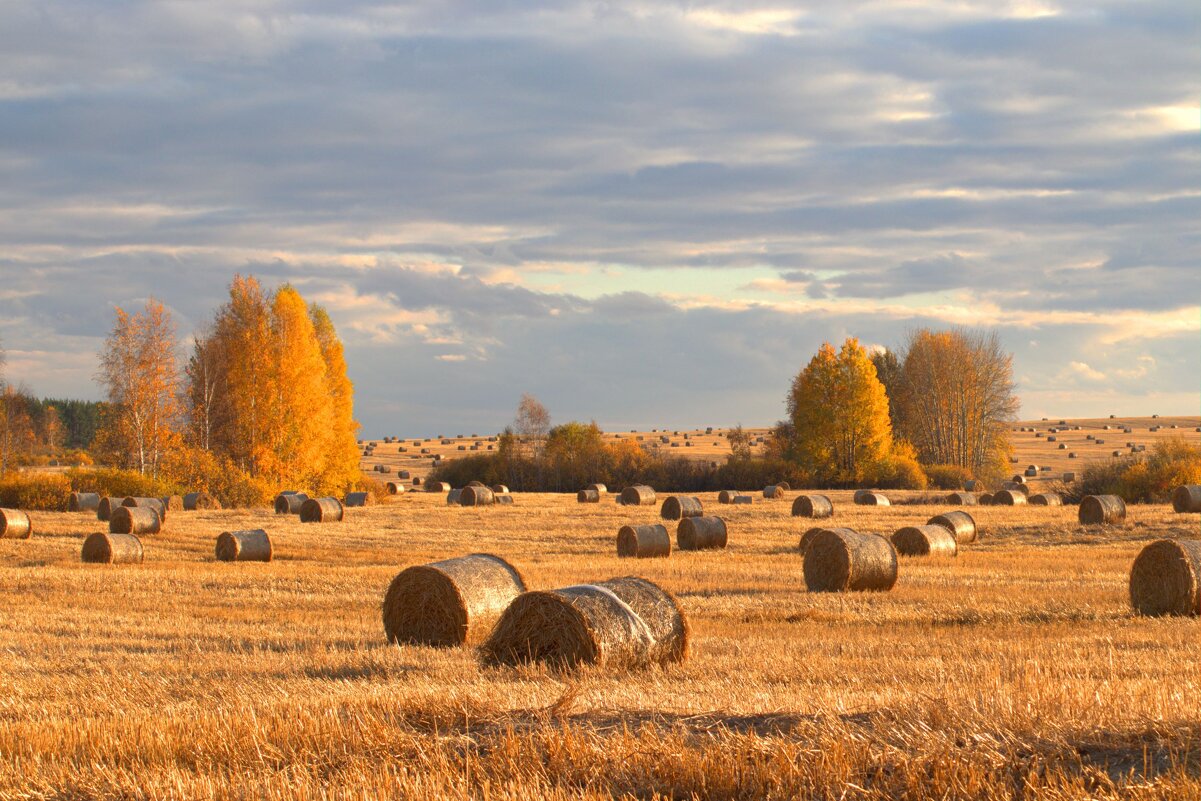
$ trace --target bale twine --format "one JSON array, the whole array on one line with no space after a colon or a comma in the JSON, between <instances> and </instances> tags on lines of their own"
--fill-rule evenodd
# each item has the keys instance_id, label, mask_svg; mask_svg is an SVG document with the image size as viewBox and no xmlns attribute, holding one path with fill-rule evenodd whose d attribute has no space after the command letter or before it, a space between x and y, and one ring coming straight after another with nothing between
<instances>
[{"instance_id":1,"label":"bale twine","mask_svg":"<svg viewBox=\"0 0 1201 801\"><path fill-rule=\"evenodd\" d=\"M594 490L603 495L607 493L607 486L602 483L594 483L586 486L585 489L589 489Z\"/></svg>"},{"instance_id":2,"label":"bale twine","mask_svg":"<svg viewBox=\"0 0 1201 801\"><path fill-rule=\"evenodd\" d=\"M509 494L495 496L495 503L499 505L511 505L515 503L514 495Z\"/></svg>"},{"instance_id":3,"label":"bale twine","mask_svg":"<svg viewBox=\"0 0 1201 801\"><path fill-rule=\"evenodd\" d=\"M978 497L975 493L969 492L953 492L947 497L947 504L962 506L971 505L979 505L978 501Z\"/></svg>"},{"instance_id":4,"label":"bale twine","mask_svg":"<svg viewBox=\"0 0 1201 801\"><path fill-rule=\"evenodd\" d=\"M670 496L663 501L660 513L661 518L668 520L679 520L691 517L699 517L703 515L703 507L699 498L690 496Z\"/></svg>"},{"instance_id":5,"label":"bale twine","mask_svg":"<svg viewBox=\"0 0 1201 801\"><path fill-rule=\"evenodd\" d=\"M646 505L653 505L657 502L654 489L645 485L634 485L623 489L619 498L621 505L631 505L635 506Z\"/></svg>"},{"instance_id":6,"label":"bale twine","mask_svg":"<svg viewBox=\"0 0 1201 801\"><path fill-rule=\"evenodd\" d=\"M365 492L350 492L345 495L344 507L365 507L369 501L369 493Z\"/></svg>"},{"instance_id":7,"label":"bale twine","mask_svg":"<svg viewBox=\"0 0 1201 801\"><path fill-rule=\"evenodd\" d=\"M870 491L861 490L856 492L854 498L854 502L859 505L876 506L884 507L891 506L891 502L886 496L881 493Z\"/></svg>"},{"instance_id":8,"label":"bale twine","mask_svg":"<svg viewBox=\"0 0 1201 801\"><path fill-rule=\"evenodd\" d=\"M681 550L691 551L715 549L724 549L728 543L728 532L726 523L723 518L714 516L684 517L677 526L677 547Z\"/></svg>"},{"instance_id":9,"label":"bale twine","mask_svg":"<svg viewBox=\"0 0 1201 801\"><path fill-rule=\"evenodd\" d=\"M71 512L94 512L98 509L101 499L98 493L72 492L70 496L68 505Z\"/></svg>"},{"instance_id":10,"label":"bale twine","mask_svg":"<svg viewBox=\"0 0 1201 801\"><path fill-rule=\"evenodd\" d=\"M431 481L425 484L426 492L437 493L446 493L450 492L452 488L448 482L440 481ZM417 486L417 481L414 479L414 485Z\"/></svg>"},{"instance_id":11,"label":"bale twine","mask_svg":"<svg viewBox=\"0 0 1201 801\"><path fill-rule=\"evenodd\" d=\"M949 531L958 543L968 543L973 542L977 539L978 531L974 518L966 512L960 510L956 510L934 516L927 521L927 525L936 525L941 526Z\"/></svg>"},{"instance_id":12,"label":"bale twine","mask_svg":"<svg viewBox=\"0 0 1201 801\"><path fill-rule=\"evenodd\" d=\"M650 665L684 661L688 651L688 625L679 605L670 594L645 579L628 577L587 585L578 585L550 591L524 593L510 604L481 650L484 664L495 665L543 662L559 668L571 668L583 664L593 664L613 669L646 667Z\"/></svg>"},{"instance_id":13,"label":"bale twine","mask_svg":"<svg viewBox=\"0 0 1201 801\"><path fill-rule=\"evenodd\" d=\"M993 494L992 505L1001 506L1016 506L1025 505L1027 501L1026 493L1016 490L1005 489Z\"/></svg>"},{"instance_id":14,"label":"bale twine","mask_svg":"<svg viewBox=\"0 0 1201 801\"><path fill-rule=\"evenodd\" d=\"M784 489L779 485L769 485L763 489L763 497L769 499L779 499L784 497Z\"/></svg>"},{"instance_id":15,"label":"bale twine","mask_svg":"<svg viewBox=\"0 0 1201 801\"><path fill-rule=\"evenodd\" d=\"M1130 596L1132 605L1139 614L1149 616L1172 615L1201 616L1201 540L1177 540L1163 539L1152 543L1143 548L1133 563L1130 579Z\"/></svg>"},{"instance_id":16,"label":"bale twine","mask_svg":"<svg viewBox=\"0 0 1201 801\"><path fill-rule=\"evenodd\" d=\"M737 495L733 497L732 502L735 505L749 505L753 504L753 497L750 495Z\"/></svg>"},{"instance_id":17,"label":"bale twine","mask_svg":"<svg viewBox=\"0 0 1201 801\"><path fill-rule=\"evenodd\" d=\"M577 501L580 503L599 503L601 498L600 493L593 489L582 489L577 494Z\"/></svg>"},{"instance_id":18,"label":"bale twine","mask_svg":"<svg viewBox=\"0 0 1201 801\"><path fill-rule=\"evenodd\" d=\"M989 506L994 505L994 495L991 493L983 493L977 498L978 505L985 506Z\"/></svg>"},{"instance_id":19,"label":"bale twine","mask_svg":"<svg viewBox=\"0 0 1201 801\"><path fill-rule=\"evenodd\" d=\"M407 568L394 577L385 594L382 607L383 628L390 643L449 647L483 639L509 604L527 588L519 571L503 559L489 554L477 553L452 559Z\"/></svg>"},{"instance_id":20,"label":"bale twine","mask_svg":"<svg viewBox=\"0 0 1201 801\"><path fill-rule=\"evenodd\" d=\"M913 526L901 528L892 535L891 542L898 554L909 556L957 556L957 540L950 530L940 525L928 524L921 526Z\"/></svg>"},{"instance_id":21,"label":"bale twine","mask_svg":"<svg viewBox=\"0 0 1201 801\"><path fill-rule=\"evenodd\" d=\"M453 489L448 492L446 499L447 505L460 505L460 502L463 490L461 489Z\"/></svg>"},{"instance_id":22,"label":"bale twine","mask_svg":"<svg viewBox=\"0 0 1201 801\"><path fill-rule=\"evenodd\" d=\"M32 525L28 514L22 510L0 508L0 539L30 539L32 532Z\"/></svg>"},{"instance_id":23,"label":"bale twine","mask_svg":"<svg viewBox=\"0 0 1201 801\"><path fill-rule=\"evenodd\" d=\"M1182 485L1175 490L1172 496L1172 503L1175 512L1180 513L1201 512L1201 485Z\"/></svg>"},{"instance_id":24,"label":"bale twine","mask_svg":"<svg viewBox=\"0 0 1201 801\"><path fill-rule=\"evenodd\" d=\"M97 508L97 516L98 520L108 522L111 518L112 511L121 506L123 498L110 496L107 496L102 498Z\"/></svg>"},{"instance_id":25,"label":"bale twine","mask_svg":"<svg viewBox=\"0 0 1201 801\"><path fill-rule=\"evenodd\" d=\"M499 485L495 485L491 488L495 496L497 496L510 494L510 490L507 486L502 484L497 484Z\"/></svg>"},{"instance_id":26,"label":"bale twine","mask_svg":"<svg viewBox=\"0 0 1201 801\"><path fill-rule=\"evenodd\" d=\"M220 533L216 541L215 554L217 560L226 562L239 561L271 562L273 554L272 544L267 532L261 529L254 530L230 531Z\"/></svg>"},{"instance_id":27,"label":"bale twine","mask_svg":"<svg viewBox=\"0 0 1201 801\"><path fill-rule=\"evenodd\" d=\"M796 516L817 519L830 518L833 514L833 504L826 495L800 495L793 502L791 515Z\"/></svg>"},{"instance_id":28,"label":"bale twine","mask_svg":"<svg viewBox=\"0 0 1201 801\"><path fill-rule=\"evenodd\" d=\"M462 490L460 497L460 505L465 506L486 506L494 504L495 500L495 495L489 487L481 485L477 486L469 485Z\"/></svg>"},{"instance_id":29,"label":"bale twine","mask_svg":"<svg viewBox=\"0 0 1201 801\"><path fill-rule=\"evenodd\" d=\"M1036 506L1063 506L1062 497L1057 493L1049 492L1051 493L1041 493L1033 495L1028 498L1029 505Z\"/></svg>"},{"instance_id":30,"label":"bale twine","mask_svg":"<svg viewBox=\"0 0 1201 801\"><path fill-rule=\"evenodd\" d=\"M321 498L308 498L302 503L299 515L301 523L322 523L342 521L344 516L344 506L336 497L323 497Z\"/></svg>"},{"instance_id":31,"label":"bale twine","mask_svg":"<svg viewBox=\"0 0 1201 801\"><path fill-rule=\"evenodd\" d=\"M718 493L718 500L719 504L729 504L733 502L733 498L737 495L737 491L723 490Z\"/></svg>"},{"instance_id":32,"label":"bale twine","mask_svg":"<svg viewBox=\"0 0 1201 801\"><path fill-rule=\"evenodd\" d=\"M167 514L167 505L160 498L128 496L124 498L121 505L125 507L150 508L155 510L158 514L160 521L165 522Z\"/></svg>"},{"instance_id":33,"label":"bale twine","mask_svg":"<svg viewBox=\"0 0 1201 801\"><path fill-rule=\"evenodd\" d=\"M136 535L157 534L161 532L162 522L156 509L148 506L123 506L115 509L112 513L109 523L109 532L116 534L132 534Z\"/></svg>"},{"instance_id":34,"label":"bale twine","mask_svg":"<svg viewBox=\"0 0 1201 801\"><path fill-rule=\"evenodd\" d=\"M290 491L282 493L275 498L274 505L275 514L300 514L302 508L305 502L310 499L306 494L297 492Z\"/></svg>"},{"instance_id":35,"label":"bale twine","mask_svg":"<svg viewBox=\"0 0 1201 801\"><path fill-rule=\"evenodd\" d=\"M389 495L405 494L406 488L404 484L397 482L390 482L392 481L386 483L386 490Z\"/></svg>"},{"instance_id":36,"label":"bale twine","mask_svg":"<svg viewBox=\"0 0 1201 801\"><path fill-rule=\"evenodd\" d=\"M804 574L807 587L812 592L886 591L892 588L897 578L897 553L891 542L883 537L872 534L862 534L850 529L820 529L813 535L804 550Z\"/></svg>"},{"instance_id":37,"label":"bale twine","mask_svg":"<svg viewBox=\"0 0 1201 801\"><path fill-rule=\"evenodd\" d=\"M144 550L140 539L132 534L108 533L93 533L85 539L81 552L81 561L85 563L130 564L141 564L144 559Z\"/></svg>"},{"instance_id":38,"label":"bale twine","mask_svg":"<svg viewBox=\"0 0 1201 801\"><path fill-rule=\"evenodd\" d=\"M635 557L639 558L668 557L671 552L671 540L667 527L661 524L632 526L627 525L620 528L617 538L617 556L622 557Z\"/></svg>"},{"instance_id":39,"label":"bale twine","mask_svg":"<svg viewBox=\"0 0 1201 801\"><path fill-rule=\"evenodd\" d=\"M163 504L165 509L170 512L176 512L185 510L182 496L178 495L171 495L160 499Z\"/></svg>"},{"instance_id":40,"label":"bale twine","mask_svg":"<svg viewBox=\"0 0 1201 801\"><path fill-rule=\"evenodd\" d=\"M1080 523L1087 525L1114 524L1123 522L1126 517L1126 505L1121 497L1114 495L1091 495L1083 498L1079 506L1078 517Z\"/></svg>"}]
</instances>

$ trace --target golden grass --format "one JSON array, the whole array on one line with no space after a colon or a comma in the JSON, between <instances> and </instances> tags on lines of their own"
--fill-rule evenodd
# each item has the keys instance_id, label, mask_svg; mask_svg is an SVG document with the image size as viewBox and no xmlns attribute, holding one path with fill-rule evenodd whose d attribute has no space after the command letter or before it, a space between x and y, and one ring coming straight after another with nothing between
<instances>
[{"instance_id":1,"label":"golden grass","mask_svg":"<svg viewBox=\"0 0 1201 801\"><path fill-rule=\"evenodd\" d=\"M1134 506L1121 527L1080 527L1073 508L972 508L981 536L954 557L901 558L899 581L889 593L806 593L797 541L810 522L771 504L725 507L729 548L633 562L616 557L613 534L625 523L657 523L658 508L577 504L573 495L521 495L513 507L447 507L442 496L414 492L375 507L348 510L344 523L315 527L268 510L177 513L163 534L146 539L146 564L120 567L80 564L82 537L106 527L89 514L36 513L31 541L0 540L0 601L5 611L0 643L0 798L654 798L1201 798L1201 620L1133 616L1126 582L1134 556L1151 539L1200 535L1198 516L1173 514L1168 506ZM546 589L637 573L675 594L691 623L691 657L683 664L637 672L559 672L543 667L484 669L470 650L389 646L379 617L383 593L400 568L483 550L511 559L533 589ZM887 535L945 510L935 506L854 507L848 493L833 492L834 524ZM212 548L219 531L259 528L270 531L275 553L271 563L217 563Z\"/></svg>"}]
</instances>

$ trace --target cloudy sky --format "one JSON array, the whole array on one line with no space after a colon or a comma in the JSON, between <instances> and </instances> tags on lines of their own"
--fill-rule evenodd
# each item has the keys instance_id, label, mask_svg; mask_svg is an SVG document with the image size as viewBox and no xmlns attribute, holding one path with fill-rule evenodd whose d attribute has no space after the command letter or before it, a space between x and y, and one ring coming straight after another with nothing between
<instances>
[{"instance_id":1,"label":"cloudy sky","mask_svg":"<svg viewBox=\"0 0 1201 801\"><path fill-rule=\"evenodd\" d=\"M575 2L427 2L0 0L0 342L8 353L8 377L46 395L95 397L95 354L117 304L131 307L152 293L170 305L185 336L209 319L235 272L255 274L270 286L286 280L329 308L346 341L359 414L369 436L497 429L509 420L522 391L540 396L556 419L595 419L606 427L768 424L781 416L789 380L824 339L895 345L916 326L995 326L1014 355L1025 416L1197 413L1201 400L1201 10L1194 0L1083 3L993 0L771 3Z\"/></svg>"}]
</instances>

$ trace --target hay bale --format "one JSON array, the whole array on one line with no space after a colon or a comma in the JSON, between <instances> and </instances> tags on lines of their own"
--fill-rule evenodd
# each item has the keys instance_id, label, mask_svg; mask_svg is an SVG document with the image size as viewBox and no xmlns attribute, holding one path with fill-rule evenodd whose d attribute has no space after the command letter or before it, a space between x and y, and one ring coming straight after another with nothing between
<instances>
[{"instance_id":1,"label":"hay bale","mask_svg":"<svg viewBox=\"0 0 1201 801\"><path fill-rule=\"evenodd\" d=\"M520 572L502 558L489 554L477 553L460 557L407 568L394 577L385 594L382 607L382 620L389 643L449 647L483 639L511 602L527 589Z\"/></svg>"},{"instance_id":2,"label":"hay bale","mask_svg":"<svg viewBox=\"0 0 1201 801\"><path fill-rule=\"evenodd\" d=\"M378 472L382 474L390 474L392 471L392 467L387 465L377 465Z\"/></svg>"},{"instance_id":3,"label":"hay bale","mask_svg":"<svg viewBox=\"0 0 1201 801\"><path fill-rule=\"evenodd\" d=\"M299 514L301 523L317 523L340 522L344 517L344 506L337 498L331 497L309 498L302 503Z\"/></svg>"},{"instance_id":4,"label":"hay bale","mask_svg":"<svg viewBox=\"0 0 1201 801\"><path fill-rule=\"evenodd\" d=\"M953 492L947 498L947 504L962 506L973 505L978 505L978 498L976 494L971 492Z\"/></svg>"},{"instance_id":5,"label":"hay bale","mask_svg":"<svg viewBox=\"0 0 1201 801\"><path fill-rule=\"evenodd\" d=\"M855 493L854 500L855 504L861 505L885 507L891 506L891 502L886 496L881 493L871 491L861 490Z\"/></svg>"},{"instance_id":6,"label":"hay bale","mask_svg":"<svg viewBox=\"0 0 1201 801\"><path fill-rule=\"evenodd\" d=\"M186 494L183 498L184 507L184 511L210 510L221 510L223 507L219 500L209 492L203 491Z\"/></svg>"},{"instance_id":7,"label":"hay bale","mask_svg":"<svg viewBox=\"0 0 1201 801\"><path fill-rule=\"evenodd\" d=\"M847 528L822 529L813 535L805 548L803 562L804 575L808 590L812 592L887 591L893 587L897 579L898 565L897 552L889 540L874 534L863 534Z\"/></svg>"},{"instance_id":8,"label":"hay bale","mask_svg":"<svg viewBox=\"0 0 1201 801\"><path fill-rule=\"evenodd\" d=\"M288 491L282 493L275 498L274 505L274 510L276 514L300 514L302 508L305 502L309 500L308 496L304 493L292 491Z\"/></svg>"},{"instance_id":9,"label":"hay bale","mask_svg":"<svg viewBox=\"0 0 1201 801\"><path fill-rule=\"evenodd\" d=\"M1030 487L1026 484L1020 484L1012 482L1004 482L1001 489L1027 496L1030 494ZM996 496L994 493L994 505L997 505Z\"/></svg>"},{"instance_id":10,"label":"hay bale","mask_svg":"<svg viewBox=\"0 0 1201 801\"><path fill-rule=\"evenodd\" d=\"M32 534L32 525L28 514L22 510L0 508L0 539L29 539Z\"/></svg>"},{"instance_id":11,"label":"hay bale","mask_svg":"<svg viewBox=\"0 0 1201 801\"><path fill-rule=\"evenodd\" d=\"M661 508L660 515L662 519L671 520L679 520L690 517L699 517L703 515L703 507L699 498L690 496L676 496L672 495L665 499Z\"/></svg>"},{"instance_id":12,"label":"hay bale","mask_svg":"<svg viewBox=\"0 0 1201 801\"><path fill-rule=\"evenodd\" d=\"M98 520L108 522L111 518L112 511L121 506L123 498L112 496L107 496L102 498L97 508L97 516Z\"/></svg>"},{"instance_id":13,"label":"hay bale","mask_svg":"<svg viewBox=\"0 0 1201 801\"><path fill-rule=\"evenodd\" d=\"M984 484L982 481L975 479L970 479L964 482L964 488L967 492L978 493L986 491Z\"/></svg>"},{"instance_id":14,"label":"hay bale","mask_svg":"<svg viewBox=\"0 0 1201 801\"><path fill-rule=\"evenodd\" d=\"M1182 485L1173 492L1172 501L1174 512L1181 513L1201 512L1201 485Z\"/></svg>"},{"instance_id":15,"label":"hay bale","mask_svg":"<svg viewBox=\"0 0 1201 801\"><path fill-rule=\"evenodd\" d=\"M1062 478L1063 482L1067 483L1071 483L1075 482L1076 478L1076 474L1073 472L1064 472Z\"/></svg>"},{"instance_id":16,"label":"hay bale","mask_svg":"<svg viewBox=\"0 0 1201 801\"><path fill-rule=\"evenodd\" d=\"M819 519L830 518L833 514L833 504L827 496L815 494L805 494L797 497L794 501L791 512L792 516Z\"/></svg>"},{"instance_id":17,"label":"hay bale","mask_svg":"<svg viewBox=\"0 0 1201 801\"><path fill-rule=\"evenodd\" d=\"M1140 615L1151 616L1171 615L1194 616L1201 615L1201 540L1178 540L1162 539L1143 547L1133 564L1130 577L1130 595L1132 606Z\"/></svg>"},{"instance_id":18,"label":"hay bale","mask_svg":"<svg viewBox=\"0 0 1201 801\"><path fill-rule=\"evenodd\" d=\"M753 497L750 495L735 495L732 500L732 504L737 505L749 505L753 504Z\"/></svg>"},{"instance_id":19,"label":"hay bale","mask_svg":"<svg viewBox=\"0 0 1201 801\"><path fill-rule=\"evenodd\" d=\"M167 505L159 498L140 497L128 496L123 499L122 506L127 507L149 508L153 509L158 513L160 521L164 523L167 515Z\"/></svg>"},{"instance_id":20,"label":"hay bale","mask_svg":"<svg viewBox=\"0 0 1201 801\"><path fill-rule=\"evenodd\" d=\"M582 489L577 494L577 503L599 503L601 499L600 493L593 489Z\"/></svg>"},{"instance_id":21,"label":"hay bale","mask_svg":"<svg viewBox=\"0 0 1201 801\"><path fill-rule=\"evenodd\" d=\"M410 471L406 470L399 470L397 473L397 478L400 480L408 480L412 477Z\"/></svg>"},{"instance_id":22,"label":"hay bale","mask_svg":"<svg viewBox=\"0 0 1201 801\"><path fill-rule=\"evenodd\" d=\"M596 491L602 495L607 494L607 485L600 483L594 483L586 486L585 489L590 489Z\"/></svg>"},{"instance_id":23,"label":"hay bale","mask_svg":"<svg viewBox=\"0 0 1201 801\"><path fill-rule=\"evenodd\" d=\"M957 556L957 540L950 530L940 525L928 524L921 526L912 526L899 529L891 536L891 542L898 554L909 556Z\"/></svg>"},{"instance_id":24,"label":"hay bale","mask_svg":"<svg viewBox=\"0 0 1201 801\"><path fill-rule=\"evenodd\" d=\"M776 486L781 490L785 492L790 491L791 487L789 483L785 481L780 481L782 482L777 482Z\"/></svg>"},{"instance_id":25,"label":"hay bale","mask_svg":"<svg viewBox=\"0 0 1201 801\"><path fill-rule=\"evenodd\" d=\"M425 491L432 493L449 493L452 488L448 482L440 481L429 481L425 486ZM417 486L417 480L414 480L414 485Z\"/></svg>"},{"instance_id":26,"label":"hay bale","mask_svg":"<svg viewBox=\"0 0 1201 801\"><path fill-rule=\"evenodd\" d=\"M98 509L101 499L98 493L72 492L69 498L68 508L72 512L94 512Z\"/></svg>"},{"instance_id":27,"label":"hay bale","mask_svg":"<svg viewBox=\"0 0 1201 801\"><path fill-rule=\"evenodd\" d=\"M467 483L466 487L487 487L484 483L477 480L472 480Z\"/></svg>"},{"instance_id":28,"label":"hay bale","mask_svg":"<svg viewBox=\"0 0 1201 801\"><path fill-rule=\"evenodd\" d=\"M994 505L994 494L985 492L978 497L978 505L985 506L990 506Z\"/></svg>"},{"instance_id":29,"label":"hay bale","mask_svg":"<svg viewBox=\"0 0 1201 801\"><path fill-rule=\"evenodd\" d=\"M163 504L166 511L171 512L177 512L185 510L182 496L176 495L171 495L160 499Z\"/></svg>"},{"instance_id":30,"label":"hay bale","mask_svg":"<svg viewBox=\"0 0 1201 801\"><path fill-rule=\"evenodd\" d=\"M955 510L934 516L927 521L927 525L937 525L946 528L959 543L968 543L973 542L977 539L978 531L975 520L969 513L959 510Z\"/></svg>"},{"instance_id":31,"label":"hay bale","mask_svg":"<svg viewBox=\"0 0 1201 801\"><path fill-rule=\"evenodd\" d=\"M489 487L481 485L477 486L469 485L461 491L459 502L463 506L484 506L493 505L495 501L495 495Z\"/></svg>"},{"instance_id":32,"label":"hay bale","mask_svg":"<svg viewBox=\"0 0 1201 801\"><path fill-rule=\"evenodd\" d=\"M1010 483L1021 485L1027 484L1025 475L1016 474L1010 479ZM1034 471L1037 475L1037 469L1035 466ZM1031 468L1027 468L1028 470Z\"/></svg>"},{"instance_id":33,"label":"hay bale","mask_svg":"<svg viewBox=\"0 0 1201 801\"><path fill-rule=\"evenodd\" d=\"M495 503L498 505L511 505L515 503L514 495L509 494L499 495L495 496Z\"/></svg>"},{"instance_id":34,"label":"hay bale","mask_svg":"<svg viewBox=\"0 0 1201 801\"><path fill-rule=\"evenodd\" d=\"M718 493L718 500L719 504L728 504L732 503L734 497L738 494L736 491L727 490L723 490Z\"/></svg>"},{"instance_id":35,"label":"hay bale","mask_svg":"<svg viewBox=\"0 0 1201 801\"><path fill-rule=\"evenodd\" d=\"M108 533L93 533L86 538L81 549L81 561L85 563L128 564L141 564L144 560L144 550L140 539L132 534Z\"/></svg>"},{"instance_id":36,"label":"hay bale","mask_svg":"<svg viewBox=\"0 0 1201 801\"><path fill-rule=\"evenodd\" d=\"M632 526L627 525L620 528L617 538L617 556L622 557L652 558L671 556L671 539L667 528L661 524Z\"/></svg>"},{"instance_id":37,"label":"hay bale","mask_svg":"<svg viewBox=\"0 0 1201 801\"><path fill-rule=\"evenodd\" d=\"M239 561L271 562L273 555L272 543L267 532L261 529L256 530L228 531L221 533L216 541L215 554L217 560L226 562Z\"/></svg>"},{"instance_id":38,"label":"hay bale","mask_svg":"<svg viewBox=\"0 0 1201 801\"><path fill-rule=\"evenodd\" d=\"M619 502L623 505L631 505L635 506L646 505L653 505L657 502L654 489L645 485L634 485L623 489L619 497Z\"/></svg>"},{"instance_id":39,"label":"hay bale","mask_svg":"<svg viewBox=\"0 0 1201 801\"><path fill-rule=\"evenodd\" d=\"M726 522L722 518L714 516L684 517L677 526L677 547L681 550L689 551L715 549L724 549L728 543L728 532Z\"/></svg>"},{"instance_id":40,"label":"hay bale","mask_svg":"<svg viewBox=\"0 0 1201 801\"><path fill-rule=\"evenodd\" d=\"M766 499L779 499L784 497L784 489L779 485L771 485L764 488L763 493L763 497Z\"/></svg>"},{"instance_id":41,"label":"hay bale","mask_svg":"<svg viewBox=\"0 0 1201 801\"><path fill-rule=\"evenodd\" d=\"M992 504L996 506L1016 506L1025 505L1027 501L1026 494L1018 490L1004 489L993 495Z\"/></svg>"},{"instance_id":42,"label":"hay bale","mask_svg":"<svg viewBox=\"0 0 1201 801\"><path fill-rule=\"evenodd\" d=\"M422 486L422 480L420 476L412 477L412 483L414 487ZM401 477L407 477L406 475Z\"/></svg>"},{"instance_id":43,"label":"hay bale","mask_svg":"<svg viewBox=\"0 0 1201 801\"><path fill-rule=\"evenodd\" d=\"M812 527L805 531L799 542L798 549L803 556L807 547L817 533L821 531L826 530L825 527ZM851 529L845 529L849 531Z\"/></svg>"},{"instance_id":44,"label":"hay bale","mask_svg":"<svg viewBox=\"0 0 1201 801\"><path fill-rule=\"evenodd\" d=\"M388 494L391 495L403 494L408 490L403 483L389 481L385 486Z\"/></svg>"},{"instance_id":45,"label":"hay bale","mask_svg":"<svg viewBox=\"0 0 1201 801\"><path fill-rule=\"evenodd\" d=\"M687 657L689 632L685 616L674 598L652 582L637 577L626 577L588 585L578 585L551 591L524 593L510 604L481 650L481 658L486 665L513 665L532 662L543 662L559 668L571 668L583 664L592 664L612 669L636 668L682 661Z\"/></svg>"},{"instance_id":46,"label":"hay bale","mask_svg":"<svg viewBox=\"0 0 1201 801\"><path fill-rule=\"evenodd\" d=\"M1087 525L1114 524L1124 522L1126 515L1126 505L1121 497L1114 495L1091 495L1083 498L1079 506L1078 517L1080 523Z\"/></svg>"},{"instance_id":47,"label":"hay bale","mask_svg":"<svg viewBox=\"0 0 1201 801\"><path fill-rule=\"evenodd\" d=\"M368 492L348 492L342 504L346 507L364 507L368 505L370 497Z\"/></svg>"},{"instance_id":48,"label":"hay bale","mask_svg":"<svg viewBox=\"0 0 1201 801\"><path fill-rule=\"evenodd\" d=\"M1061 495L1051 492L1049 493L1041 493L1033 495L1028 498L1029 505L1036 506L1063 506Z\"/></svg>"},{"instance_id":49,"label":"hay bale","mask_svg":"<svg viewBox=\"0 0 1201 801\"><path fill-rule=\"evenodd\" d=\"M447 505L460 505L460 502L463 490L461 489L453 489L448 492L446 499Z\"/></svg>"},{"instance_id":50,"label":"hay bale","mask_svg":"<svg viewBox=\"0 0 1201 801\"><path fill-rule=\"evenodd\" d=\"M510 490L507 486L502 484L497 484L499 485L495 485L491 488L495 496L497 496L510 494Z\"/></svg>"},{"instance_id":51,"label":"hay bale","mask_svg":"<svg viewBox=\"0 0 1201 801\"><path fill-rule=\"evenodd\" d=\"M149 506L120 506L113 511L109 522L109 532L116 534L132 534L136 535L157 534L161 532L162 526L162 521L156 509Z\"/></svg>"}]
</instances>

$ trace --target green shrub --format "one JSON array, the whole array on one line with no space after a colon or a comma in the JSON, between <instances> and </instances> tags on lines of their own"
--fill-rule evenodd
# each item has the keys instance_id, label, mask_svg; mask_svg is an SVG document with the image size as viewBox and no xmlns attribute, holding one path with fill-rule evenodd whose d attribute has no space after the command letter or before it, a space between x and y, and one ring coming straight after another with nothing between
<instances>
[{"instance_id":1,"label":"green shrub","mask_svg":"<svg viewBox=\"0 0 1201 801\"><path fill-rule=\"evenodd\" d=\"M72 487L67 477L60 473L38 472L13 472L0 479L0 506L25 510L44 511L66 511Z\"/></svg>"}]
</instances>

